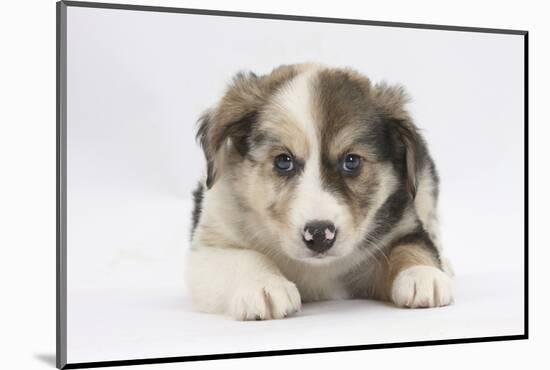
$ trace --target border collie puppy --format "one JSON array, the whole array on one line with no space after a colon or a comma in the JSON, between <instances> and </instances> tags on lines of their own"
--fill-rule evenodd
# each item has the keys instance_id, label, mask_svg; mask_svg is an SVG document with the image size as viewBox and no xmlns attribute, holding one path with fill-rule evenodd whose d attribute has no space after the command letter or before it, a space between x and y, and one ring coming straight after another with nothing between
<instances>
[{"instance_id":1,"label":"border collie puppy","mask_svg":"<svg viewBox=\"0 0 550 370\"><path fill-rule=\"evenodd\" d=\"M404 106L408 100L402 88L383 84L374 85L365 77L352 69L335 69L313 64L300 64L279 67L263 77L252 73L239 73L216 106L200 118L197 136L204 150L207 166L206 177L194 193L195 207L193 212L192 243L187 278L194 304L199 311L228 315L239 320L272 319L282 318L299 310L302 302L333 299L362 298L390 301L401 307L432 307L448 305L453 301L451 271L441 252L437 214L438 176L425 142Z\"/></svg>"}]
</instances>

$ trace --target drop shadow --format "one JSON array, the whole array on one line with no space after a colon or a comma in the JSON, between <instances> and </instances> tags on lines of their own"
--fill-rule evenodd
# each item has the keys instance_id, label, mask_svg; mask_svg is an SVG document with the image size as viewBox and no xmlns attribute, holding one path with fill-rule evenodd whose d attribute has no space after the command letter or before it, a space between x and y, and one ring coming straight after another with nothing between
<instances>
[{"instance_id":1,"label":"drop shadow","mask_svg":"<svg viewBox=\"0 0 550 370\"><path fill-rule=\"evenodd\" d=\"M56 355L54 354L49 353L47 354L34 354L34 358L44 363L53 367L56 367Z\"/></svg>"}]
</instances>

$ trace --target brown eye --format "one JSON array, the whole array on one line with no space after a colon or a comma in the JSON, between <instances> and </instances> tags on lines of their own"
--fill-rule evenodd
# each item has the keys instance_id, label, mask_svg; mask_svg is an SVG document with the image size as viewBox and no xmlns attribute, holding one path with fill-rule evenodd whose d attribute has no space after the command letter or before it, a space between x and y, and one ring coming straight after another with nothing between
<instances>
[{"instance_id":1,"label":"brown eye","mask_svg":"<svg viewBox=\"0 0 550 370\"><path fill-rule=\"evenodd\" d=\"M274 160L274 166L276 170L282 173L286 173L290 172L295 169L294 168L294 163L293 159L290 155L286 154L283 154L276 156Z\"/></svg>"},{"instance_id":2,"label":"brown eye","mask_svg":"<svg viewBox=\"0 0 550 370\"><path fill-rule=\"evenodd\" d=\"M361 167L361 162L362 164L361 158L359 155L353 154L349 154L345 156L341 166L344 173L347 174L353 175L358 173Z\"/></svg>"}]
</instances>

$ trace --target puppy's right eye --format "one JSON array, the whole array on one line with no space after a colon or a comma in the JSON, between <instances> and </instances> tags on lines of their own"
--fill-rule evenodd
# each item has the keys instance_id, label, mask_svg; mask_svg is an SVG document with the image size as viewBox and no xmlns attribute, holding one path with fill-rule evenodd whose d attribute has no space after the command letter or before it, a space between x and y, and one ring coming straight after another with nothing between
<instances>
[{"instance_id":1,"label":"puppy's right eye","mask_svg":"<svg viewBox=\"0 0 550 370\"><path fill-rule=\"evenodd\" d=\"M277 171L283 174L289 173L290 172L294 170L294 163L293 159L290 155L286 154L282 154L277 156L276 156L274 160L274 166Z\"/></svg>"}]
</instances>

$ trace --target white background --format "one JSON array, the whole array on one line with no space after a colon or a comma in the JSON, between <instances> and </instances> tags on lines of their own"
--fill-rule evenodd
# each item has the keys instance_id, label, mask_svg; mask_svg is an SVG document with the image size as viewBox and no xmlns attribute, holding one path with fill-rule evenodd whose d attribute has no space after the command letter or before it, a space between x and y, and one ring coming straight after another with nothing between
<instances>
[{"instance_id":1,"label":"white background","mask_svg":"<svg viewBox=\"0 0 550 370\"><path fill-rule=\"evenodd\" d=\"M68 321L68 363L235 352L523 334L523 37L519 36L206 16L68 7L67 209ZM256 323L236 323L220 317L198 314L192 309L182 279L189 237L188 224L191 212L191 193L205 167L201 150L195 142L195 123L200 114L220 97L232 75L245 68L262 74L281 64L305 61L319 62L332 66L352 66L376 81L404 84L413 98L410 108L432 149L442 179L441 204L443 241L456 270L456 304L445 309L409 311L374 302L339 302L308 305L291 320Z\"/></svg>"},{"instance_id":2,"label":"white background","mask_svg":"<svg viewBox=\"0 0 550 370\"><path fill-rule=\"evenodd\" d=\"M42 2L43 14L38 6L26 11L27 22L22 22L13 17L3 23L2 37L18 36L4 42L15 50L4 60L8 65L3 70L9 83L4 100L8 103L2 112L8 114L2 120L2 138L7 140L1 145L3 166L7 172L6 181L2 183L3 225L7 226L2 233L2 245L5 249L4 285L9 302L5 306L3 327L8 338L4 346L9 352L7 361L16 361L27 368L46 366L41 360L54 352L54 243L55 185L54 166L55 144L54 109L54 5ZM370 366L387 363L388 355L396 362L407 366L418 363L425 367L444 363L457 368L469 365L481 366L488 364L511 368L534 359L543 345L547 320L543 313L547 311L547 303L544 293L544 260L547 254L543 234L539 233L531 239L532 277L533 310L530 317L537 323L531 327L532 340L525 342L483 344L364 352L247 360L236 360L212 363L177 365L161 365L157 367L188 366L205 368L220 367L284 366L288 365L332 367L337 366L343 361L355 361ZM422 7L417 3L412 6L391 4L366 9L342 5L324 8L295 4L279 4L275 7L253 5L242 2L230 8L243 10L420 22L531 29L531 48L535 50L531 55L531 74L536 73L537 83L533 85L531 100L533 107L544 107L544 84L547 80L547 72L541 67L548 64L548 56L537 49L537 43L543 44L546 29L536 10L527 6L507 7L500 3L485 6L460 4L460 8L430 6ZM534 210L541 214L548 200L544 194L536 191L544 189L543 154L541 149L533 163L540 166L535 177L541 182L536 184L532 181L531 196L537 195L537 206ZM531 122L532 144L543 150L544 128L535 125L542 119L542 110L533 109ZM207 4L170 2L172 5L206 7ZM532 219L532 227L543 226L544 218ZM212 8L223 8L222 3L209 2ZM47 21L42 17L48 10L50 16Z\"/></svg>"}]
</instances>

